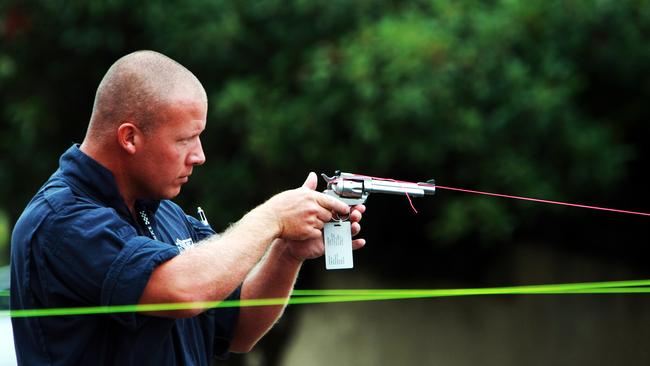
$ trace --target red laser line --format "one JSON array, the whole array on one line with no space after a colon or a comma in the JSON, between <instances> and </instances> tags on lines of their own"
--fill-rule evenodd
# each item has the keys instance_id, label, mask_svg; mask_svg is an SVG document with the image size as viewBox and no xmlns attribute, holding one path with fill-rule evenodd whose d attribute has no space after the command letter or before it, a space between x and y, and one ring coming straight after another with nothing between
<instances>
[{"instance_id":1,"label":"red laser line","mask_svg":"<svg viewBox=\"0 0 650 366\"><path fill-rule=\"evenodd\" d=\"M650 213L632 211L609 208L580 204L576 204L558 201L547 200L534 198L501 194L495 193L472 190L457 188L436 185L435 187L438 189L443 189L462 192L486 195L491 196L514 199L530 201L543 203L560 205L583 208L605 211L627 214L631 214L645 216L650 216Z\"/></svg>"},{"instance_id":2,"label":"red laser line","mask_svg":"<svg viewBox=\"0 0 650 366\"><path fill-rule=\"evenodd\" d=\"M391 178L384 178L365 175L361 174L356 174L359 176L377 180L389 181L393 182L415 184L425 186L429 185L437 188L438 189L457 191L484 195L505 198L522 200L543 203L559 205L582 208L604 211L645 216L650 216L650 213L617 209L589 205L569 203L565 202L518 196L495 193L475 190L464 189L438 185L437 184L417 183L393 179ZM406 196L413 210L416 214L418 213L413 204L411 199L407 193Z\"/></svg>"}]
</instances>

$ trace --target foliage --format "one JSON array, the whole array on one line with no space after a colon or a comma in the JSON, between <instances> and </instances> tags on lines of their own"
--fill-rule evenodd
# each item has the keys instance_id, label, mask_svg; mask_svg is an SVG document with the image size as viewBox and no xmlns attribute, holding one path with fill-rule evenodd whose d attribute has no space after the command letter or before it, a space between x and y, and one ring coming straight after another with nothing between
<instances>
[{"instance_id":1,"label":"foliage","mask_svg":"<svg viewBox=\"0 0 650 366\"><path fill-rule=\"evenodd\" d=\"M203 138L208 161L179 199L188 208L200 202L213 223L222 226L237 219L243 211L279 190L297 186L309 170L330 173L335 169L410 180L436 179L439 184L558 199L632 203L631 192L614 188L623 183L640 189L633 168L647 166L647 150L641 136L647 136L647 111L642 107L650 92L648 78L650 10L640 1L421 1L407 2L298 0L290 1L152 1L54 2L33 0L2 5L3 40L0 49L0 112L1 118L0 205L14 221L32 194L56 165L56 158L73 141L81 141L90 111L94 89L110 64L125 53L142 48L159 50L184 64L202 80L210 98L209 124ZM415 204L427 207L415 228L408 213L394 208L390 223L392 228L409 228L410 239L436 246L508 244L515 236L531 232L548 211L502 201L441 193L434 200ZM366 232L385 230L389 213L370 213ZM377 208L394 206L397 201L377 200Z\"/></svg>"},{"instance_id":2,"label":"foliage","mask_svg":"<svg viewBox=\"0 0 650 366\"><path fill-rule=\"evenodd\" d=\"M10 230L10 225L7 216L4 212L0 211L0 253L8 251L9 244ZM1 257L0 258L0 265L6 265L8 261Z\"/></svg>"}]
</instances>

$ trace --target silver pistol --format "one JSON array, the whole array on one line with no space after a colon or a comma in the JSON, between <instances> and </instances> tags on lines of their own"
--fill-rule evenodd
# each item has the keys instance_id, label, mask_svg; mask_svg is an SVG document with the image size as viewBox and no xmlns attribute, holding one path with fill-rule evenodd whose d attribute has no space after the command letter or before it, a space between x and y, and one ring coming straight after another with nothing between
<instances>
[{"instance_id":1,"label":"silver pistol","mask_svg":"<svg viewBox=\"0 0 650 366\"><path fill-rule=\"evenodd\" d=\"M435 191L435 182L431 180L421 183L403 182L336 171L334 176L330 177L324 174L322 176L328 184L324 193L340 200L351 207L360 204L364 204L371 193L377 193L401 195L408 195L408 197L421 197L427 195L433 195ZM349 216L342 218L335 214L333 220L325 224L323 231L325 250L326 269L344 269L353 268L353 261L351 231L351 225L349 221Z\"/></svg>"}]
</instances>

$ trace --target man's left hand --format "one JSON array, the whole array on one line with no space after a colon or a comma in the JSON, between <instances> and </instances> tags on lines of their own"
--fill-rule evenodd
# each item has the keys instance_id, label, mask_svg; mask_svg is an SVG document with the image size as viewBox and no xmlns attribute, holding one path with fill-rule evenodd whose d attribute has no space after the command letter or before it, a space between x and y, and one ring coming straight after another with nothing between
<instances>
[{"instance_id":1,"label":"man's left hand","mask_svg":"<svg viewBox=\"0 0 650 366\"><path fill-rule=\"evenodd\" d=\"M287 240L289 254L291 254L296 259L302 261L317 258L324 254L324 244L322 236L318 238L301 241L293 241ZM361 228L359 223L366 208L364 205L357 205L352 208L349 219L351 223L351 232L352 236L356 236L360 232ZM356 239L352 241L352 247L354 251L364 246L366 242L365 239Z\"/></svg>"},{"instance_id":2,"label":"man's left hand","mask_svg":"<svg viewBox=\"0 0 650 366\"><path fill-rule=\"evenodd\" d=\"M324 244L322 234L320 237L300 241L296 240L284 240L284 241L288 247L288 253L295 259L302 261L317 258L324 254ZM364 205L358 205L351 208L349 218L351 225L351 232L352 236L356 236L360 232L361 228L359 223L366 208ZM311 172L303 187L313 190L317 189L317 176ZM354 239L352 243L353 250L359 249L365 245L365 239Z\"/></svg>"}]
</instances>

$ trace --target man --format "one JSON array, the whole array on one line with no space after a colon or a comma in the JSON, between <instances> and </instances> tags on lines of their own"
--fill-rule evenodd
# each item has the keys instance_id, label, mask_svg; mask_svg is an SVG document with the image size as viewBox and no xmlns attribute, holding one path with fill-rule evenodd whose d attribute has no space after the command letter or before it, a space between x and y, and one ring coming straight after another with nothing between
<instances>
[{"instance_id":1,"label":"man","mask_svg":"<svg viewBox=\"0 0 650 366\"><path fill-rule=\"evenodd\" d=\"M192 173L193 167L205 163L200 136L206 125L207 97L199 81L184 67L163 55L150 51L139 51L121 58L109 70L99 85L86 137L80 146L75 145L62 155L59 168L33 198L16 224L12 237L11 307L21 309L209 301L228 299L288 298L303 260L323 255L321 228L334 214L350 214L353 235L360 231L359 222L365 207L357 206L352 211L340 201L316 191L317 177L311 172L303 187L278 194L249 212L221 235L215 235L210 227L187 215L169 200L177 195ZM198 309L158 312L12 319L19 364L32 365L209 365L213 356L224 356L228 351L248 352L282 314L283 306L225 309ZM362 238L352 242L355 249L366 244Z\"/></svg>"}]
</instances>

